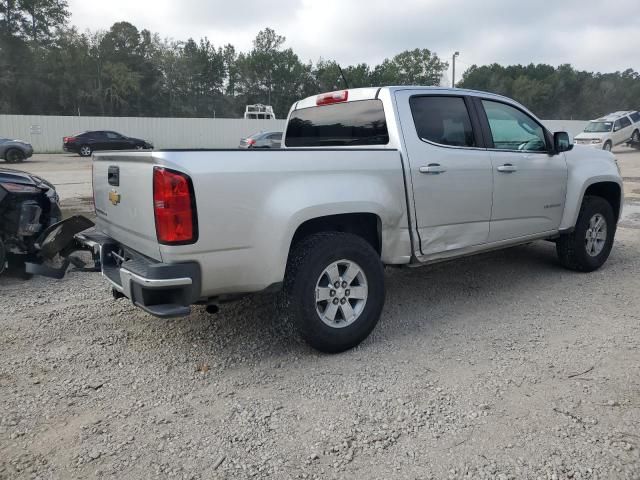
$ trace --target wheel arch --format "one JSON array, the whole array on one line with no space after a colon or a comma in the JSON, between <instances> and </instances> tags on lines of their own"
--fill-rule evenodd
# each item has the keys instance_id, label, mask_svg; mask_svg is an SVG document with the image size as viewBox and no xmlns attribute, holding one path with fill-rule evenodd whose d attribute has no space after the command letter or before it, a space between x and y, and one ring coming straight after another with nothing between
<instances>
[{"instance_id":1,"label":"wheel arch","mask_svg":"<svg viewBox=\"0 0 640 480\"><path fill-rule=\"evenodd\" d=\"M613 209L616 221L618 221L620 217L622 202L622 193L620 185L618 183L610 181L604 181L591 184L586 189L583 195L582 201L584 201L584 197L588 195L601 197L609 203Z\"/></svg>"},{"instance_id":2,"label":"wheel arch","mask_svg":"<svg viewBox=\"0 0 640 480\"><path fill-rule=\"evenodd\" d=\"M289 247L290 253L300 241L309 236L317 233L334 231L353 234L362 238L374 248L380 256L382 252L382 222L380 216L375 213L369 212L356 212L352 213L347 213L328 215L308 219L301 223L296 229L292 237Z\"/></svg>"},{"instance_id":3,"label":"wheel arch","mask_svg":"<svg viewBox=\"0 0 640 480\"><path fill-rule=\"evenodd\" d=\"M617 220L619 220L624 202L622 179L611 154L598 154L586 159L581 155L574 158L568 157L569 172L564 212L559 228L560 232L571 231L575 226L585 195L596 195L605 198L612 206ZM578 153L586 151L582 148Z\"/></svg>"}]
</instances>

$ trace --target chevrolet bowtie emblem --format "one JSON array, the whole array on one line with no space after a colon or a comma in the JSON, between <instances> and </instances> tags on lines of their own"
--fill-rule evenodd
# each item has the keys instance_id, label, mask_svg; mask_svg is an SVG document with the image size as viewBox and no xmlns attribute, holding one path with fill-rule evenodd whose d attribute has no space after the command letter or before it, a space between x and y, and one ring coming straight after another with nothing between
<instances>
[{"instance_id":1,"label":"chevrolet bowtie emblem","mask_svg":"<svg viewBox=\"0 0 640 480\"><path fill-rule=\"evenodd\" d=\"M121 196L117 191L113 190L112 189L109 193L109 199L111 203L115 206L116 205L120 202L121 198Z\"/></svg>"}]
</instances>

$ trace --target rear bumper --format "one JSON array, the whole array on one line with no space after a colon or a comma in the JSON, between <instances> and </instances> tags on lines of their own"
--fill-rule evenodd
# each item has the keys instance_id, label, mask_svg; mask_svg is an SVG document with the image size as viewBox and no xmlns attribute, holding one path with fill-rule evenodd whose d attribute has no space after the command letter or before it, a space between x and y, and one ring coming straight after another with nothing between
<instances>
[{"instance_id":1,"label":"rear bumper","mask_svg":"<svg viewBox=\"0 0 640 480\"><path fill-rule=\"evenodd\" d=\"M102 274L111 284L115 291L128 298L134 305L155 316L166 318L190 315L191 305L200 300L201 284L201 273L199 264L195 262L168 264L155 261L118 243L109 237L98 232L81 233L76 238L80 243L99 251Z\"/></svg>"}]
</instances>

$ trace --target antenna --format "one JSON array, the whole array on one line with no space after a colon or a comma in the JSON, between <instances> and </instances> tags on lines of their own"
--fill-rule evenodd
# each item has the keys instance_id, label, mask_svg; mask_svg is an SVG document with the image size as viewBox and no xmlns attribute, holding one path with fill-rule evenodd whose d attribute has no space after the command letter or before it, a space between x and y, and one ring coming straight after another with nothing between
<instances>
[{"instance_id":1,"label":"antenna","mask_svg":"<svg viewBox=\"0 0 640 480\"><path fill-rule=\"evenodd\" d=\"M347 89L349 89L349 85L344 74L342 69L338 63L337 66L338 68L344 83L345 83L346 90Z\"/></svg>"}]
</instances>

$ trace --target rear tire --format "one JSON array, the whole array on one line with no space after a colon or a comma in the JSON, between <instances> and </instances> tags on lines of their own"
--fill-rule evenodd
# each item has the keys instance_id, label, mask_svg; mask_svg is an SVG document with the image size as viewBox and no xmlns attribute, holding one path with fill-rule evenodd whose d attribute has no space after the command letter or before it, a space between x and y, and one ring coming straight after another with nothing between
<instances>
[{"instance_id":1,"label":"rear tire","mask_svg":"<svg viewBox=\"0 0 640 480\"><path fill-rule=\"evenodd\" d=\"M15 148L10 148L5 154L5 161L8 163L21 163L25 160L26 156L22 150Z\"/></svg>"},{"instance_id":2,"label":"rear tire","mask_svg":"<svg viewBox=\"0 0 640 480\"><path fill-rule=\"evenodd\" d=\"M590 272L600 268L606 261L612 248L616 227L616 223L612 207L605 199L595 196L585 196L578 217L574 231L568 234L562 234L556 243L557 254L561 264L566 268L577 271Z\"/></svg>"},{"instance_id":3,"label":"rear tire","mask_svg":"<svg viewBox=\"0 0 640 480\"><path fill-rule=\"evenodd\" d=\"M364 340L376 326L384 304L385 292L383 266L378 253L362 238L352 234L333 232L313 234L302 240L290 253L284 283L282 305L289 320L293 321L301 337L315 349L328 353L337 353L353 348Z\"/></svg>"},{"instance_id":4,"label":"rear tire","mask_svg":"<svg viewBox=\"0 0 640 480\"><path fill-rule=\"evenodd\" d=\"M80 156L84 157L88 157L91 156L92 152L92 148L88 145L82 145L79 150L79 152Z\"/></svg>"},{"instance_id":5,"label":"rear tire","mask_svg":"<svg viewBox=\"0 0 640 480\"><path fill-rule=\"evenodd\" d=\"M634 142L640 142L640 131L636 129L633 133L631 137L631 140Z\"/></svg>"}]
</instances>

